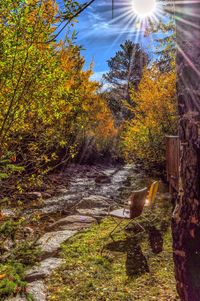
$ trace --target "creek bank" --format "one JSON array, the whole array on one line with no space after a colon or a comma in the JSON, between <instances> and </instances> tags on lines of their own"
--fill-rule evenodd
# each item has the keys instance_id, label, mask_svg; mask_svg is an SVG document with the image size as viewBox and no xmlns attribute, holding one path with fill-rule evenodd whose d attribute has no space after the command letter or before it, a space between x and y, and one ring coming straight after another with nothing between
<instances>
[{"instance_id":1,"label":"creek bank","mask_svg":"<svg viewBox=\"0 0 200 301\"><path fill-rule=\"evenodd\" d=\"M87 166L70 166L67 170L63 172L63 177L67 177L67 185L62 185L59 195L46 199L37 207L24 209L23 217L30 218L38 214L42 216L41 222L45 220L45 224L40 224L42 234L37 243L41 250L42 254L40 263L27 271L26 279L29 283L27 289L33 296L35 301L46 301L48 294L46 289L44 280L51 275L54 270L62 264L59 254L61 248L61 244L79 232L86 229L106 216L109 208L115 208L116 204L121 202L133 190L141 188L151 180L144 175L135 165L126 165L125 166L111 167L100 166L91 169ZM7 301L22 301L26 300L24 296L17 296ZM39 195L34 192L34 196Z\"/></svg>"}]
</instances>

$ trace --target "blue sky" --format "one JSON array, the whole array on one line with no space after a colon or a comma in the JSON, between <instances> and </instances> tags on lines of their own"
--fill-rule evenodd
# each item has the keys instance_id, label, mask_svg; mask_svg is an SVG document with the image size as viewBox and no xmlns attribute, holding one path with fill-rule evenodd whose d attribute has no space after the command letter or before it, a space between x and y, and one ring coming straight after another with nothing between
<instances>
[{"instance_id":1,"label":"blue sky","mask_svg":"<svg viewBox=\"0 0 200 301\"><path fill-rule=\"evenodd\" d=\"M96 0L91 6L84 11L78 19L78 22L76 26L77 34L77 38L76 43L83 47L82 54L85 58L85 68L87 68L92 61L94 64L93 68L94 72L93 79L100 80L102 76L108 69L107 60L114 56L116 52L120 47L120 44L125 42L125 40L129 39L136 42L139 42L144 49L146 49L150 56L153 56L153 52L155 49L155 42L156 34L151 34L147 37L144 36L144 30L140 30L138 36L138 23L134 21L131 8L131 0L123 0L125 1L115 0L114 20L112 17L112 0ZM80 2L86 2L81 0Z\"/></svg>"}]
</instances>

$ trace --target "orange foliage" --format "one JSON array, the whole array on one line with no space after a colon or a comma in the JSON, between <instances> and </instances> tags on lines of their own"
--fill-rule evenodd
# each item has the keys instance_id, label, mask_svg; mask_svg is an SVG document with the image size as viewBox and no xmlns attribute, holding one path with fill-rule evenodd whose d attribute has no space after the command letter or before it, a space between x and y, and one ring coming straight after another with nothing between
<instances>
[{"instance_id":1,"label":"orange foliage","mask_svg":"<svg viewBox=\"0 0 200 301\"><path fill-rule=\"evenodd\" d=\"M143 77L139 86L138 91L132 91L132 100L136 103L134 108L129 107L129 109L133 111L134 117L131 121L126 123L124 131L122 135L122 145L125 157L129 159L135 158L143 161L143 163L152 164L159 164L165 162L165 135L176 133L177 120L176 89L176 77L175 70L167 73L162 73L154 66L149 70L144 70Z\"/></svg>"}]
</instances>

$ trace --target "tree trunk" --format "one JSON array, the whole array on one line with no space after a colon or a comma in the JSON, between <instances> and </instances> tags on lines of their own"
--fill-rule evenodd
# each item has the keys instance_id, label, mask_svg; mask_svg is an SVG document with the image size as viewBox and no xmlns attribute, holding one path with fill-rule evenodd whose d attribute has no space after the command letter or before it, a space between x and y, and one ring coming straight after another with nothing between
<instances>
[{"instance_id":1,"label":"tree trunk","mask_svg":"<svg viewBox=\"0 0 200 301\"><path fill-rule=\"evenodd\" d=\"M179 127L180 143L180 173L179 194L176 201L176 206L173 215L172 224L175 273L177 284L177 290L182 301L200 301L200 0L183 0L177 2L176 8L177 34L177 73L178 77L177 82L178 100L178 104L180 119Z\"/></svg>"}]
</instances>

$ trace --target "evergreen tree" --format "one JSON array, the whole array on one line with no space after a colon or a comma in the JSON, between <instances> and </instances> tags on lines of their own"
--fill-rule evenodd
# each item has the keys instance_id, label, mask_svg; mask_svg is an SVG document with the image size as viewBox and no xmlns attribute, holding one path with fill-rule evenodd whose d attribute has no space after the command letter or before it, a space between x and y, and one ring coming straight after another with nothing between
<instances>
[{"instance_id":1,"label":"evergreen tree","mask_svg":"<svg viewBox=\"0 0 200 301\"><path fill-rule=\"evenodd\" d=\"M119 122L119 117L124 118L128 118L127 111L124 106L124 101L126 101L130 104L133 105L130 95L130 88L134 87L136 90L142 77L142 73L144 68L148 64L149 60L148 56L138 43L137 45L128 39L125 43L120 45L120 49L108 62L109 71L103 77L105 80L110 85L110 89L108 97L110 106L113 112L116 116Z\"/></svg>"},{"instance_id":2,"label":"evergreen tree","mask_svg":"<svg viewBox=\"0 0 200 301\"><path fill-rule=\"evenodd\" d=\"M158 64L160 71L165 72L172 70L173 66L173 62L175 62L176 50L176 41L175 24L173 20L171 20L166 24L162 23L160 28L162 32L162 37L157 38L156 41L158 44L156 54L159 58L158 59Z\"/></svg>"}]
</instances>

